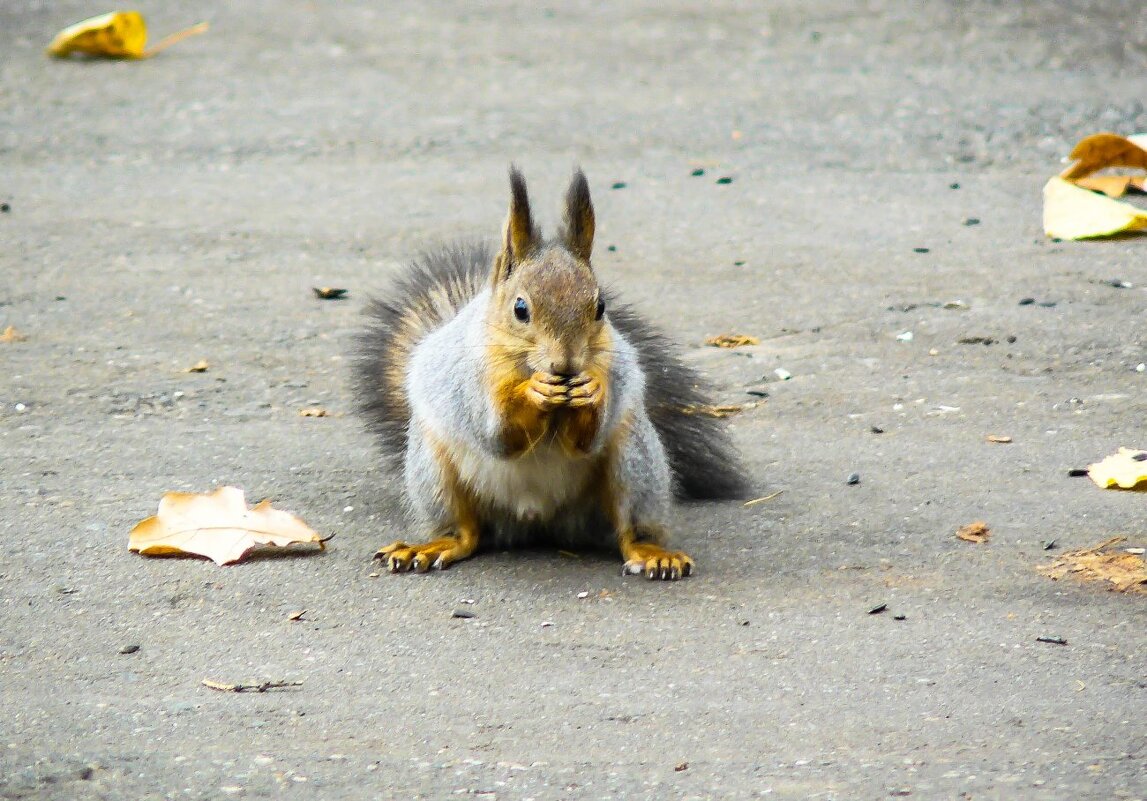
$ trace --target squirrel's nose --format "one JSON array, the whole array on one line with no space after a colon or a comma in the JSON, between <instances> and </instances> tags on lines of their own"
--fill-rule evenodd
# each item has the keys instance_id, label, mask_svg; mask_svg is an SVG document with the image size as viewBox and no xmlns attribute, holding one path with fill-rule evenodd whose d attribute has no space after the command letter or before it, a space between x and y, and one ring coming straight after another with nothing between
<instances>
[{"instance_id":1,"label":"squirrel's nose","mask_svg":"<svg viewBox=\"0 0 1147 801\"><path fill-rule=\"evenodd\" d=\"M569 354L563 356L551 359L550 364L550 370L551 374L559 376L571 377L580 373L582 369L581 359Z\"/></svg>"}]
</instances>

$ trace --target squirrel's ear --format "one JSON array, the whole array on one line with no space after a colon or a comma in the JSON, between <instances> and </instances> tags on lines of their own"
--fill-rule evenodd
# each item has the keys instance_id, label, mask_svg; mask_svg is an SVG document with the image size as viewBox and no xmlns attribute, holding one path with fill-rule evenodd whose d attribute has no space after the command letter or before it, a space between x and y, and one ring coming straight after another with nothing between
<instances>
[{"instance_id":1,"label":"squirrel's ear","mask_svg":"<svg viewBox=\"0 0 1147 801\"><path fill-rule=\"evenodd\" d=\"M575 256L587 262L590 258L595 230L595 218L588 185L585 174L578 168L574 174L567 192L565 202L564 222L561 238L567 249Z\"/></svg>"},{"instance_id":2,"label":"squirrel's ear","mask_svg":"<svg viewBox=\"0 0 1147 801\"><path fill-rule=\"evenodd\" d=\"M529 256L535 249L540 238L538 231L533 224L525 180L516 167L511 166L509 175L510 179L511 197L508 215L504 225L502 249L495 262L494 280L498 281L507 279L517 262Z\"/></svg>"}]
</instances>

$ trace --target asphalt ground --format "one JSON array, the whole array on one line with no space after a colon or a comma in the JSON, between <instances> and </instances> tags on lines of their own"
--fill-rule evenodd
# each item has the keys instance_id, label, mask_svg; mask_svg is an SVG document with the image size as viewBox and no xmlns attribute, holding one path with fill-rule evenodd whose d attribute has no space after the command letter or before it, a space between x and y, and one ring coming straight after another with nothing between
<instances>
[{"instance_id":1,"label":"asphalt ground","mask_svg":"<svg viewBox=\"0 0 1147 801\"><path fill-rule=\"evenodd\" d=\"M108 7L11 0L0 6L0 269L0 331L11 324L28 339L0 346L0 797L25 799L406 798L1147 798L1145 598L1038 573L1055 555L1118 536L1146 544L1147 498L1066 475L1124 446L1147 447L1147 271L1143 238L1060 244L1042 236L1040 189L1078 138L1097 131L1146 131L1147 10L1138 2L588 4L142 3L156 36L207 19L212 30L144 62L54 62L42 50L56 30ZM623 577L612 554L488 554L433 576L375 576L374 549L404 533L398 487L354 413L348 372L363 307L424 247L499 232L511 160L525 171L542 223L550 229L572 165L586 169L598 213L597 274L672 336L715 384L715 403L756 404L729 419L763 502L678 506L670 523L699 575L670 585ZM127 552L127 533L169 490L206 491L224 483L298 513L333 541L321 555L264 556L226 569L198 559L145 559ZM298 681L300 686L243 695L210 690L200 682ZM756 335L762 344L728 351L701 344L723 331ZM957 541L955 529L977 519L992 527L988 544ZM346 301L318 301L312 286L348 287Z\"/></svg>"}]
</instances>

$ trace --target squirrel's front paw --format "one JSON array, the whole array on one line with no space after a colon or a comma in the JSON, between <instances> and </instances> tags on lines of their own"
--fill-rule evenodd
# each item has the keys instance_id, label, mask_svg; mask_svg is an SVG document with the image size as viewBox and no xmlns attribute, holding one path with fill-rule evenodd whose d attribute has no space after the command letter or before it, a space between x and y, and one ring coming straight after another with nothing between
<instances>
[{"instance_id":1,"label":"squirrel's front paw","mask_svg":"<svg viewBox=\"0 0 1147 801\"><path fill-rule=\"evenodd\" d=\"M401 541L396 542L382 548L375 554L374 559L385 560L387 568L390 572L403 572L407 571L426 572L431 569L443 569L452 563L470 556L473 552L474 548L453 537L443 537L423 544L411 545Z\"/></svg>"},{"instance_id":2,"label":"squirrel's front paw","mask_svg":"<svg viewBox=\"0 0 1147 801\"><path fill-rule=\"evenodd\" d=\"M583 372L565 382L567 387L568 406L575 408L600 405L603 395L602 383L590 374Z\"/></svg>"},{"instance_id":3,"label":"squirrel's front paw","mask_svg":"<svg viewBox=\"0 0 1147 801\"><path fill-rule=\"evenodd\" d=\"M650 580L674 580L691 575L695 568L693 560L682 551L669 551L653 543L638 542L630 544L623 552L624 563L623 574L643 575Z\"/></svg>"},{"instance_id":4,"label":"squirrel's front paw","mask_svg":"<svg viewBox=\"0 0 1147 801\"><path fill-rule=\"evenodd\" d=\"M525 395L535 406L544 409L551 409L565 406L569 400L569 387L565 378L561 376L539 372L535 372L529 380Z\"/></svg>"}]
</instances>

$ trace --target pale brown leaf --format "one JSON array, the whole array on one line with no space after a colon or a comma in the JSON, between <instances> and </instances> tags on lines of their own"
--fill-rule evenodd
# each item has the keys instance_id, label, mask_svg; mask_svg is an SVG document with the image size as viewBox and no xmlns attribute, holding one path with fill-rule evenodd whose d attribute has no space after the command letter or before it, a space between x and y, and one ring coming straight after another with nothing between
<instances>
[{"instance_id":1,"label":"pale brown leaf","mask_svg":"<svg viewBox=\"0 0 1147 801\"><path fill-rule=\"evenodd\" d=\"M208 557L220 565L230 564L240 560L254 548L261 545L282 547L310 542L324 548L322 537L298 518L286 512L272 508L269 501L265 500L248 510L243 491L234 487L221 487L209 495L178 492L169 492L161 499L157 515L143 520L131 530L128 548L143 555L195 554Z\"/></svg>"}]
</instances>

